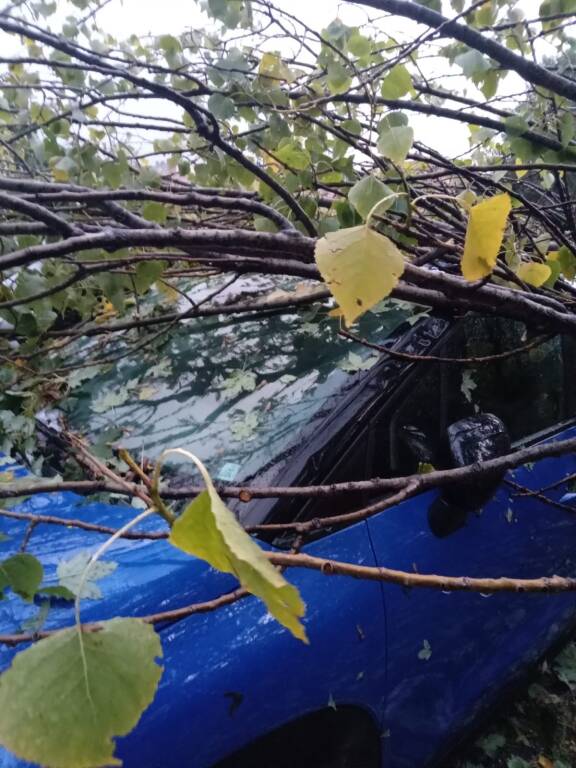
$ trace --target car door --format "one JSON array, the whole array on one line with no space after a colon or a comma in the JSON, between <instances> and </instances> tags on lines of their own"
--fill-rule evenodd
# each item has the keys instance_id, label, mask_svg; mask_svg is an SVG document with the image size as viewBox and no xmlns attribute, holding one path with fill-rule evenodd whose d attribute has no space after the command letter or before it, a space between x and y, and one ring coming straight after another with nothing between
<instances>
[{"instance_id":1,"label":"car door","mask_svg":"<svg viewBox=\"0 0 576 768\"><path fill-rule=\"evenodd\" d=\"M388 630L388 683L385 722L387 768L411 768L425 764L488 703L513 672L540 654L574 616L575 597L571 594L549 595L506 593L491 596L383 586ZM560 481L576 470L574 455L540 461L510 472L493 497L476 513L468 515L463 525L440 537L431 530L430 519L439 491L426 492L370 519L368 524L378 564L403 570L454 575L532 577L555 574L575 576L576 516L557 503L567 488ZM449 424L467 415L483 412L495 413L507 425L516 446L574 436L574 343L559 337L547 340L521 354L468 366L437 363L416 371L397 396L374 420L371 441L374 475L411 472L431 460ZM437 352L448 357L489 357L526 344L524 327L497 319L467 318ZM551 503L536 495L523 495L524 488L539 489L561 483L545 492Z\"/></svg>"}]
</instances>

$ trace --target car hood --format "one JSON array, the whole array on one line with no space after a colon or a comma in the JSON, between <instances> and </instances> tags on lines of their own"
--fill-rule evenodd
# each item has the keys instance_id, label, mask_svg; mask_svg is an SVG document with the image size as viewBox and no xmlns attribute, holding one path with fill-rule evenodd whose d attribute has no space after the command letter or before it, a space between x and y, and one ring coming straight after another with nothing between
<instances>
[{"instance_id":1,"label":"car hood","mask_svg":"<svg viewBox=\"0 0 576 768\"><path fill-rule=\"evenodd\" d=\"M82 620L88 622L119 616L144 616L211 599L234 589L238 584L233 577L214 570L204 562L179 551L164 540L138 540L120 539L104 554L103 561L116 563L114 570L95 582L101 597L82 600ZM89 532L78 528L41 522L35 526L27 541L26 552L36 556L44 566L44 585L58 585L58 565L82 553L92 553L108 538L110 534ZM135 509L125 504L114 504L89 501L75 494L58 492L33 496L9 510L17 515L45 515L71 520L78 520L117 529L137 514ZM33 623L39 614L39 603L28 603L8 592L6 598L0 601L0 634L37 630ZM0 516L0 561L18 551L27 534L30 521ZM74 611L72 602L51 599L50 609L42 628L53 629L71 625L74 621ZM156 517L142 522L138 527L139 531L160 531L165 529ZM0 648L0 668L4 667L11 651L4 646Z\"/></svg>"}]
</instances>

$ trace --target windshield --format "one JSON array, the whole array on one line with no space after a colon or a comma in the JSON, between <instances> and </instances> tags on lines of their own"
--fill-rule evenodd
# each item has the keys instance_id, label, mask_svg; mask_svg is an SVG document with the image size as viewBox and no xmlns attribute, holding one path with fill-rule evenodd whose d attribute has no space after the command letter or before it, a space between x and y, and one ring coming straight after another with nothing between
<instances>
[{"instance_id":1,"label":"windshield","mask_svg":"<svg viewBox=\"0 0 576 768\"><path fill-rule=\"evenodd\" d=\"M256 318L190 320L159 341L144 348L138 355L127 358L77 386L64 406L69 426L88 434L96 444L108 441L126 447L139 462L144 456L154 460L165 448L185 447L205 462L214 479L227 483L243 481L258 474L296 440L301 430L336 391L343 389L353 373L371 367L377 360L375 353L359 345L353 345L338 335L338 321L327 316L327 308L319 306L300 312ZM397 327L416 313L414 306L390 300L366 315L358 326L359 334L383 342Z\"/></svg>"}]
</instances>

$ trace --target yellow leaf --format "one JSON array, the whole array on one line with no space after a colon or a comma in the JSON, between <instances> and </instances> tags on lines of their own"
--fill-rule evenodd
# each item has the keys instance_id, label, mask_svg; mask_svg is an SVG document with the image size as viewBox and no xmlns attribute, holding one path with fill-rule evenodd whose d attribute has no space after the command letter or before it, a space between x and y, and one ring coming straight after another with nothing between
<instances>
[{"instance_id":1,"label":"yellow leaf","mask_svg":"<svg viewBox=\"0 0 576 768\"><path fill-rule=\"evenodd\" d=\"M155 283L158 290L168 302L174 302L179 301L180 295L172 286L168 281L164 280L159 280Z\"/></svg>"},{"instance_id":2,"label":"yellow leaf","mask_svg":"<svg viewBox=\"0 0 576 768\"><path fill-rule=\"evenodd\" d=\"M471 207L476 203L477 196L475 192L470 189L466 189L457 196L457 200L458 199L465 210L470 211Z\"/></svg>"},{"instance_id":3,"label":"yellow leaf","mask_svg":"<svg viewBox=\"0 0 576 768\"><path fill-rule=\"evenodd\" d=\"M535 287L540 287L548 280L552 272L551 267L543 263L531 262L522 262L516 272L517 276L524 282Z\"/></svg>"},{"instance_id":4,"label":"yellow leaf","mask_svg":"<svg viewBox=\"0 0 576 768\"><path fill-rule=\"evenodd\" d=\"M507 219L511 209L511 201L508 194L504 193L483 201L471 207L466 235L464 251L462 262L462 273L466 280L475 281L487 276L493 271L502 242Z\"/></svg>"},{"instance_id":5,"label":"yellow leaf","mask_svg":"<svg viewBox=\"0 0 576 768\"><path fill-rule=\"evenodd\" d=\"M158 394L158 388L152 385L146 385L141 388L138 396L140 400L149 400L153 398Z\"/></svg>"},{"instance_id":6,"label":"yellow leaf","mask_svg":"<svg viewBox=\"0 0 576 768\"><path fill-rule=\"evenodd\" d=\"M95 313L95 322L100 324L105 322L110 319L116 316L117 312L112 303L107 300L98 303L97 309Z\"/></svg>"},{"instance_id":7,"label":"yellow leaf","mask_svg":"<svg viewBox=\"0 0 576 768\"><path fill-rule=\"evenodd\" d=\"M290 83L294 81L295 75L277 53L267 52L263 54L259 65L258 72L261 77L265 77L277 80L284 80Z\"/></svg>"},{"instance_id":8,"label":"yellow leaf","mask_svg":"<svg viewBox=\"0 0 576 768\"><path fill-rule=\"evenodd\" d=\"M538 764L539 768L554 768L554 764L552 760L543 755L541 755L538 759Z\"/></svg>"},{"instance_id":9,"label":"yellow leaf","mask_svg":"<svg viewBox=\"0 0 576 768\"><path fill-rule=\"evenodd\" d=\"M206 561L216 569L233 574L243 587L263 601L271 614L298 639L308 642L305 631L300 619L305 614L305 606L296 587L287 582L283 575L271 564L255 541L249 536L219 496L204 465L189 452L177 448L165 453L179 453L193 460L201 472L207 488L193 500L173 524L169 539L170 543L184 551Z\"/></svg>"},{"instance_id":10,"label":"yellow leaf","mask_svg":"<svg viewBox=\"0 0 576 768\"><path fill-rule=\"evenodd\" d=\"M525 168L523 169L516 170L516 174L519 179L520 179L527 173L527 169ZM521 159L517 158L516 159L516 165L522 165Z\"/></svg>"},{"instance_id":11,"label":"yellow leaf","mask_svg":"<svg viewBox=\"0 0 576 768\"><path fill-rule=\"evenodd\" d=\"M339 305L347 325L351 325L355 320L384 298L389 295L396 286L404 270L404 259L402 254L390 239L364 226L360 226L329 233L316 243L315 255L316 263L323 278Z\"/></svg>"}]
</instances>

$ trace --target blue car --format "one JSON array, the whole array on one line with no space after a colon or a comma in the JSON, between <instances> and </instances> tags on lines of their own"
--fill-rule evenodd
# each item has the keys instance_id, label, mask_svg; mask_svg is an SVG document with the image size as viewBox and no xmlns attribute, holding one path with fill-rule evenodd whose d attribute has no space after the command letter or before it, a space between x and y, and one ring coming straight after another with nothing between
<instances>
[{"instance_id":1,"label":"blue car","mask_svg":"<svg viewBox=\"0 0 576 768\"><path fill-rule=\"evenodd\" d=\"M177 332L167 343L80 384L66 407L65 422L88 433L103 457L116 440L138 456L154 457L168 444L197 452L219 484L300 485L396 476L467 462L488 428L496 451L576 436L576 344L567 337L534 336L519 322L475 315L453 318L389 300L360 323L358 335L390 350L378 352L339 336L334 321L314 312L247 317L233 327L222 317L211 322L211 334L194 334L192 324ZM575 595L444 593L292 569L286 573L307 604L305 623L310 645L295 640L253 597L160 627L165 669L156 697L132 733L118 741L117 754L128 768L379 768L419 768L439 761L520 671L536 661L574 622ZM523 466L494 481L430 490L356 524L317 531L304 545L304 553L366 565L448 575L532 577L554 574L576 576L576 517L571 485L576 456L568 455ZM236 581L160 541L119 540L106 555L118 568L99 582L103 598L83 601L83 621L119 616L141 616L215 598L236 589ZM231 500L230 505L245 525L323 518L377 501L378 495L349 494L326 498ZM11 511L81 519L117 528L135 513L122 500L82 498L67 491L28 497ZM49 579L56 583L58 564L105 541L106 535L41 523L27 540L27 550L41 559ZM0 603L0 633L19 632L37 609L7 595ZM0 515L0 559L14 551L27 534L28 521ZM49 629L73 622L71 605L55 599L45 620ZM287 532L259 536L262 547L287 550L295 541ZM184 466L174 466L165 481L174 490L196 481ZM25 765L0 749L0 768ZM7 667L16 651L0 646L0 670ZM27 471L7 463L3 469L24 476ZM429 357L458 358L457 362L439 362ZM52 466L64 460L53 451Z\"/></svg>"}]
</instances>

